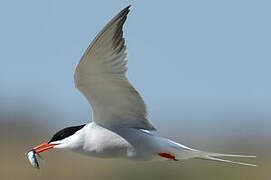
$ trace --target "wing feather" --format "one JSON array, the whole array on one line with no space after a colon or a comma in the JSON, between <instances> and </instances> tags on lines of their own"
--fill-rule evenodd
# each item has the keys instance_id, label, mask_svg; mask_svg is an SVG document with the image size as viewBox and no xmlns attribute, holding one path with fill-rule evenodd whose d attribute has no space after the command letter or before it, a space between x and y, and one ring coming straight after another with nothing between
<instances>
[{"instance_id":1,"label":"wing feather","mask_svg":"<svg viewBox=\"0 0 271 180\"><path fill-rule=\"evenodd\" d=\"M84 95L88 100L92 107L93 111L93 121L96 123L106 127L127 127L151 130L156 130L147 119L147 113L145 104L139 93L134 88L127 79L125 74L127 70L126 48L125 41L123 37L123 25L129 12L129 6L128 6L112 19L94 39L85 52L78 64L75 71L74 78L75 85Z\"/></svg>"}]
</instances>

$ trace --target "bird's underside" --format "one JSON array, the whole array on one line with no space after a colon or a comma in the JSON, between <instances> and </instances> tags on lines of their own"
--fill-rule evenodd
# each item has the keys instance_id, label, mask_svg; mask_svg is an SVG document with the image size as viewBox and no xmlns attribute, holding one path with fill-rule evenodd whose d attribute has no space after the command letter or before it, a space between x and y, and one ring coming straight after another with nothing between
<instances>
[{"instance_id":1,"label":"bird's underside","mask_svg":"<svg viewBox=\"0 0 271 180\"><path fill-rule=\"evenodd\" d=\"M113 18L98 34L86 50L76 68L74 75L74 82L77 89L85 96L92 107L93 113L93 122L85 125L69 127L61 130L54 135L51 140L33 148L28 154L29 159L35 164L36 160L34 155L53 148L60 149L66 149L86 155L103 158L123 158L133 160L168 160L175 161L187 159L196 158L240 164L245 165L254 166L256 165L220 159L217 157L256 157L252 156L211 153L190 148L165 138L153 135L150 131L156 130L147 117L147 112L145 104L142 98L136 89L131 85L126 76L127 67L126 48L125 41L123 37L123 26L128 15L130 6L128 6Z\"/></svg>"},{"instance_id":2,"label":"bird's underside","mask_svg":"<svg viewBox=\"0 0 271 180\"><path fill-rule=\"evenodd\" d=\"M141 161L173 160L172 161L184 160L194 158L199 158L208 160L212 160L228 162L251 166L255 166L252 164L230 161L222 159L218 159L217 157L254 157L254 156L223 154L200 151L200 150L193 149L163 137L156 136L149 132L145 130L138 129L132 128L114 128L108 129L94 123L91 123L84 126L81 131L77 131L75 134L76 139L81 139L81 143L73 142L73 139L70 139L68 144L77 144L71 148L71 147L63 145L56 146L56 148L63 148L89 156L103 158L118 158Z\"/></svg>"}]
</instances>

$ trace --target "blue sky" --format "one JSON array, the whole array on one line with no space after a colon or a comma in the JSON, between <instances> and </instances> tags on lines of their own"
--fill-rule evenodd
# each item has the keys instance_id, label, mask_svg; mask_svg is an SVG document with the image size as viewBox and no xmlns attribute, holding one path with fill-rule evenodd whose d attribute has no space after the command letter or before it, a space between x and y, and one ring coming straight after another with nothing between
<instances>
[{"instance_id":1,"label":"blue sky","mask_svg":"<svg viewBox=\"0 0 271 180\"><path fill-rule=\"evenodd\" d=\"M266 124L270 125L271 110L271 85L270 81L271 73L271 22L270 1L242 1L238 0L222 1L116 1L92 1L50 0L46 1L28 0L1 1L0 10L0 50L0 98L7 109L19 107L16 104L31 104L38 102L33 111L42 111L45 103L51 110L60 113L64 120L50 119L59 126L82 123L91 120L91 114L90 107L85 98L73 86L73 74L76 64L91 41L107 22L123 8L130 4L132 5L130 14L124 28L128 51L129 66L128 77L132 83L139 91L147 103L151 121L161 130L166 125L177 129L185 124L196 129L207 129L211 124L221 128L226 124L235 125L248 124L248 131L256 125L267 130Z\"/></svg>"}]
</instances>

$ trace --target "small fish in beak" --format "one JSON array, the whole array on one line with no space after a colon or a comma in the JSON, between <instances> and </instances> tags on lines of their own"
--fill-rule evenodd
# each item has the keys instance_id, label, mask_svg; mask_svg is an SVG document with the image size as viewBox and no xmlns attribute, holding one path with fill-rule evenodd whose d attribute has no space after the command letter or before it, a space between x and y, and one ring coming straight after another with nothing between
<instances>
[{"instance_id":1,"label":"small fish in beak","mask_svg":"<svg viewBox=\"0 0 271 180\"><path fill-rule=\"evenodd\" d=\"M39 164L37 159L36 156L35 150L31 150L29 151L28 151L26 155L27 155L28 159L32 166L36 167L35 168L39 169Z\"/></svg>"},{"instance_id":2,"label":"small fish in beak","mask_svg":"<svg viewBox=\"0 0 271 180\"><path fill-rule=\"evenodd\" d=\"M37 158L37 157L43 160L44 159L40 156L39 152L40 153L47 150L51 149L56 145L58 144L50 144L47 142L43 143L42 144L35 147L26 153L27 156L29 161L33 167L37 168L38 170L39 168L39 164Z\"/></svg>"}]
</instances>

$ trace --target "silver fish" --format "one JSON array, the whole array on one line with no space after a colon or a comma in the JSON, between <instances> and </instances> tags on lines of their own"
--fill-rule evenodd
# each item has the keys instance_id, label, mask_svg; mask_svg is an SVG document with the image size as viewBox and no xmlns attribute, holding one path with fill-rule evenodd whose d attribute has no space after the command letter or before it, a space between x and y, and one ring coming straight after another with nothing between
<instances>
[{"instance_id":1,"label":"silver fish","mask_svg":"<svg viewBox=\"0 0 271 180\"><path fill-rule=\"evenodd\" d=\"M28 151L26 155L27 155L28 159L32 166L33 166L38 169L39 169L39 164L37 160L35 151L33 150L29 150L31 151Z\"/></svg>"}]
</instances>

